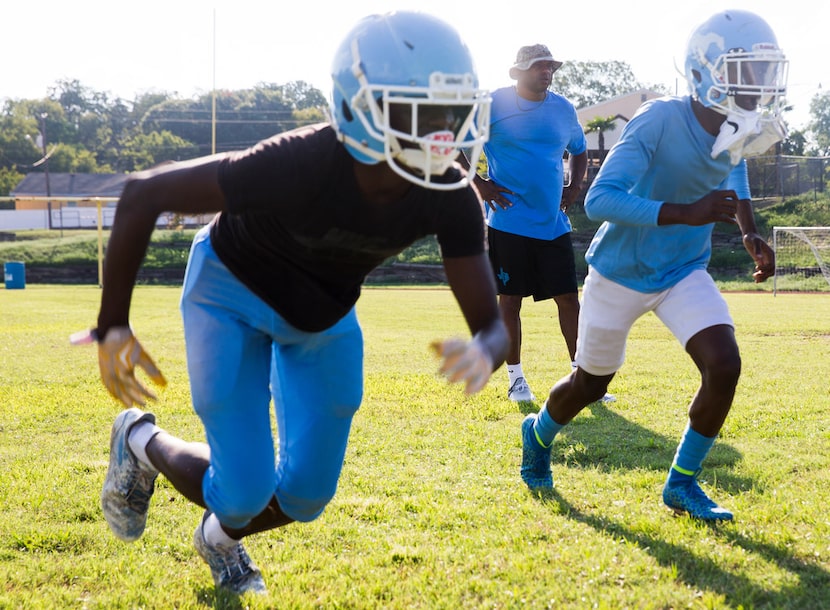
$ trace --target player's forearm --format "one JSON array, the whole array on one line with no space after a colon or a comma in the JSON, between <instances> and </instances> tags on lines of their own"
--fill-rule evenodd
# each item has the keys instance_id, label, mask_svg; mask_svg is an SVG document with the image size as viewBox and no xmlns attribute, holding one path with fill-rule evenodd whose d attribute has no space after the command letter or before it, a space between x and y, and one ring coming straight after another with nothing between
<instances>
[{"instance_id":1,"label":"player's forearm","mask_svg":"<svg viewBox=\"0 0 830 610\"><path fill-rule=\"evenodd\" d=\"M97 331L99 339L103 339L108 329L114 326L128 326L131 296L139 268L144 257L158 216L156 212L143 205L141 198L134 198L125 187L125 192L119 202L108 245L103 270L101 303L97 323Z\"/></svg>"},{"instance_id":2,"label":"player's forearm","mask_svg":"<svg viewBox=\"0 0 830 610\"><path fill-rule=\"evenodd\" d=\"M757 234L757 227L754 214L754 210L752 208L751 200L747 199L742 199L737 202L736 219L742 235Z\"/></svg>"}]
</instances>

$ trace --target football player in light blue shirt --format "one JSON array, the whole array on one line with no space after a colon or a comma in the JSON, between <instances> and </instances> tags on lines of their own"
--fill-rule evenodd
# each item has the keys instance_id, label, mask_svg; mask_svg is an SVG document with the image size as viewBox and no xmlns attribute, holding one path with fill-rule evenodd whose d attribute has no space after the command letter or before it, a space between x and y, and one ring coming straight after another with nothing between
<instances>
[{"instance_id":1,"label":"football player in light blue shirt","mask_svg":"<svg viewBox=\"0 0 830 610\"><path fill-rule=\"evenodd\" d=\"M544 409L523 421L523 479L532 488L551 487L550 452L554 436L583 408L601 396L624 361L626 339L634 322L647 312L654 312L686 349L701 373L701 384L689 406L689 419L663 490L663 502L671 509L705 521L732 520L733 514L710 500L695 479L729 412L740 373L741 360L730 312L708 270L713 223L725 222L739 225L745 246L755 263L754 280L761 282L774 274L774 253L757 232L751 206L745 157L764 152L785 134L780 114L786 89L786 60L769 25L753 12L731 10L715 14L692 33L687 46L686 76L691 88L690 96L661 98L645 103L626 126L618 142L611 150L586 197L586 212L591 219L603 221L586 254L590 270L584 286L576 360L578 369L554 385Z\"/></svg>"}]
</instances>

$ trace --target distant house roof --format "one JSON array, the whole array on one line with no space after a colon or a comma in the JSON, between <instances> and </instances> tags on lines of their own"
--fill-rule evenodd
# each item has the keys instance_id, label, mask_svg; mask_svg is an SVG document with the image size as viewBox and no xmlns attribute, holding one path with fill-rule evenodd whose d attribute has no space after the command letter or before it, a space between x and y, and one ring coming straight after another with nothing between
<instances>
[{"instance_id":1,"label":"distant house roof","mask_svg":"<svg viewBox=\"0 0 830 610\"><path fill-rule=\"evenodd\" d=\"M604 133L605 149L608 150L619 139L622 129L644 102L664 95L648 89L640 89L597 104L577 109L578 120L584 129L587 124L598 117L603 118L614 117L615 129ZM589 150L598 150L598 133L586 134Z\"/></svg>"},{"instance_id":2,"label":"distant house roof","mask_svg":"<svg viewBox=\"0 0 830 610\"><path fill-rule=\"evenodd\" d=\"M80 199L88 197L120 197L129 174L98 174L76 173L61 173L49 172L49 190L52 197L76 197ZM37 196L47 196L45 172L36 172L27 174L10 193L10 197Z\"/></svg>"},{"instance_id":3,"label":"distant house roof","mask_svg":"<svg viewBox=\"0 0 830 610\"><path fill-rule=\"evenodd\" d=\"M577 110L578 119L583 126L592 120L598 117L604 118L611 116L624 118L626 121L630 120L636 111L645 101L663 96L659 93L648 89L640 89L591 106L584 107Z\"/></svg>"}]
</instances>

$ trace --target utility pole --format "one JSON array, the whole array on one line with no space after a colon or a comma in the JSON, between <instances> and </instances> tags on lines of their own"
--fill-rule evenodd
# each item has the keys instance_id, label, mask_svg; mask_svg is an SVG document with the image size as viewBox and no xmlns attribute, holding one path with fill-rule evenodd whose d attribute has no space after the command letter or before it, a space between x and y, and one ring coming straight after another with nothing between
<instances>
[{"instance_id":1,"label":"utility pole","mask_svg":"<svg viewBox=\"0 0 830 610\"><path fill-rule=\"evenodd\" d=\"M211 153L216 154L216 73L216 10L214 7L213 14L213 72L212 95L212 142Z\"/></svg>"},{"instance_id":2,"label":"utility pole","mask_svg":"<svg viewBox=\"0 0 830 610\"><path fill-rule=\"evenodd\" d=\"M44 162L44 168L47 200L48 224L49 231L53 228L52 217L51 188L50 187L49 162L49 158L47 152L47 136L45 119L47 118L48 114L44 112L40 114L42 151Z\"/></svg>"}]
</instances>

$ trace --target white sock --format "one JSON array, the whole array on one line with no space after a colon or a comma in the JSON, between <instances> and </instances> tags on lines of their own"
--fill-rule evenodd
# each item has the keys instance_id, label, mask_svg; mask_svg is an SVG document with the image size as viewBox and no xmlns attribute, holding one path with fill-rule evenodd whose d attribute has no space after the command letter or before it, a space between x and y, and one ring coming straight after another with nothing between
<instances>
[{"instance_id":1,"label":"white sock","mask_svg":"<svg viewBox=\"0 0 830 610\"><path fill-rule=\"evenodd\" d=\"M149 459L146 453L146 447L149 442L158 432L163 430L149 421L143 421L133 426L129 431L128 442L129 449L140 462L153 468L156 468Z\"/></svg>"},{"instance_id":2,"label":"white sock","mask_svg":"<svg viewBox=\"0 0 830 610\"><path fill-rule=\"evenodd\" d=\"M521 363L514 364L506 364L506 368L508 373L509 378L509 382L511 386L517 379L524 376Z\"/></svg>"},{"instance_id":3,"label":"white sock","mask_svg":"<svg viewBox=\"0 0 830 610\"><path fill-rule=\"evenodd\" d=\"M210 546L226 548L235 546L239 541L230 537L224 530L215 514L210 513L202 524L202 530L204 539Z\"/></svg>"}]
</instances>

